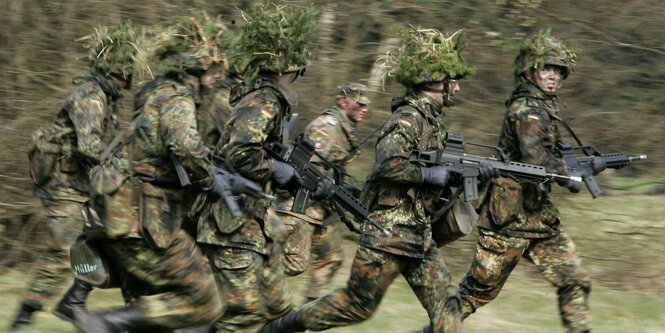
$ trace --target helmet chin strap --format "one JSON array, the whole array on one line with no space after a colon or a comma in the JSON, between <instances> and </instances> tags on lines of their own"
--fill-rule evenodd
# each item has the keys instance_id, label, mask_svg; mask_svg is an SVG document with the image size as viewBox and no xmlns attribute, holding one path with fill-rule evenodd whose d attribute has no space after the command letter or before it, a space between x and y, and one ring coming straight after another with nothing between
<instances>
[{"instance_id":1,"label":"helmet chin strap","mask_svg":"<svg viewBox=\"0 0 665 333\"><path fill-rule=\"evenodd\" d=\"M425 91L437 93L441 93L443 98L443 105L447 107L453 106L454 105L453 101L449 99L449 88L450 82L448 77L446 76L443 80L443 89L435 89L425 85L422 88L423 91Z\"/></svg>"}]
</instances>

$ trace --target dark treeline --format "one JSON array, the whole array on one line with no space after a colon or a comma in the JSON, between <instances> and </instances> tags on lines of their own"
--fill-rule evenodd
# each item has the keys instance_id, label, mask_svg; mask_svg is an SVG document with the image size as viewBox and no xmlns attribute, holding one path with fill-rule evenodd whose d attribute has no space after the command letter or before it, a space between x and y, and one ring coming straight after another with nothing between
<instances>
[{"instance_id":1,"label":"dark treeline","mask_svg":"<svg viewBox=\"0 0 665 333\"><path fill-rule=\"evenodd\" d=\"M623 175L657 176L665 170L657 161L664 161L665 153L660 144L665 140L665 72L665 44L663 40L665 3L660 1L584 1L574 0L476 1L447 1L435 0L413 1L283 1L291 5L302 6L312 2L319 11L321 29L317 59L294 86L300 94L296 132L318 113L332 103L336 85L345 81L361 81L375 90L368 119L360 126L360 136L366 134L388 117L391 96L401 93L399 85L387 79L383 90L382 78L384 71L374 60L399 43L393 26L409 24L438 29L451 33L460 28L467 28L466 39L469 45L463 54L477 69L477 74L463 81L457 104L448 114L449 130L463 133L468 141L495 144L504 110L503 102L513 88L512 63L520 41L525 35L544 27L551 27L554 34L580 52L576 73L565 81L560 96L567 105L562 115L584 141L606 152L647 153L650 160L619 172ZM187 1L161 0L127 1L2 0L0 19L0 136L0 233L0 252L5 253L39 230L39 202L31 196L31 186L27 170L27 143L32 132L38 127L51 121L70 89L72 74L86 69L84 50L75 39L90 33L96 24L115 24L119 18L131 18L137 25L148 27L165 22L170 15L187 13L190 8L205 9L211 15L221 15L228 25L243 23L239 10L248 8L254 1ZM362 178L373 160L373 140L369 140L363 150L367 153L355 160L350 169ZM8 264L32 257L23 252L9 251L0 264ZM132 96L126 93L124 116L126 121Z\"/></svg>"}]
</instances>

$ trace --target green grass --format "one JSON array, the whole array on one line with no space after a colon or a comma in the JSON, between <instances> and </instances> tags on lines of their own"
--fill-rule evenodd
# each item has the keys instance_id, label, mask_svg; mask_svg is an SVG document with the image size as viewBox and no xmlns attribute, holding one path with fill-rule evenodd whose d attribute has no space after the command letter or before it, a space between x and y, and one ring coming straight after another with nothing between
<instances>
[{"instance_id":1,"label":"green grass","mask_svg":"<svg viewBox=\"0 0 665 333\"><path fill-rule=\"evenodd\" d=\"M583 266L592 276L593 282L590 302L595 332L665 332L665 299L661 295L665 293L665 258L665 244L662 240L665 227L665 201L663 196L633 195L622 193L616 196L602 196L593 200L586 190L574 195L557 190L553 199L561 211L564 229L574 240L582 256ZM465 332L563 332L558 314L556 290L550 286L528 262L524 261L515 270L498 298L465 321ZM334 332L405 332L424 326L428 321L426 313L401 276L391 286L374 316L364 323L329 331ZM3 296L0 318L0 332L7 327L18 306L20 296L24 291L29 272L14 270L0 275L0 292ZM465 273L473 254L475 236L470 236L441 249L453 277L458 282ZM56 318L48 312L37 313L34 327L21 332L75 332L73 326ZM118 290L95 290L90 298L90 308L100 309L122 305ZM349 267L355 251L355 242L346 238L343 245L346 253L346 260L342 270L335 278L334 287L343 287L349 273ZM304 290L308 274L289 279L294 290ZM295 303L302 304L302 295L295 295Z\"/></svg>"}]
</instances>

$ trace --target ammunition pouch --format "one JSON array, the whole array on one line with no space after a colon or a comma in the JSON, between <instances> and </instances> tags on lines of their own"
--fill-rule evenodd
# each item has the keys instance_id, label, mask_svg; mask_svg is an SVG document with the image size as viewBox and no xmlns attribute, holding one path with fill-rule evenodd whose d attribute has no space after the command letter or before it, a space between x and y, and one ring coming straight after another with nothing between
<instances>
[{"instance_id":1,"label":"ammunition pouch","mask_svg":"<svg viewBox=\"0 0 665 333\"><path fill-rule=\"evenodd\" d=\"M489 210L495 225L502 226L519 220L521 215L523 217L523 204L524 198L521 185L510 178L501 177L493 179L489 193Z\"/></svg>"},{"instance_id":2,"label":"ammunition pouch","mask_svg":"<svg viewBox=\"0 0 665 333\"><path fill-rule=\"evenodd\" d=\"M33 133L30 139L28 156L29 162L30 176L33 182L36 186L40 186L46 183L50 178L56 166L57 162L63 158L62 141L62 137L72 131L70 129L54 126L46 128L42 127Z\"/></svg>"}]
</instances>

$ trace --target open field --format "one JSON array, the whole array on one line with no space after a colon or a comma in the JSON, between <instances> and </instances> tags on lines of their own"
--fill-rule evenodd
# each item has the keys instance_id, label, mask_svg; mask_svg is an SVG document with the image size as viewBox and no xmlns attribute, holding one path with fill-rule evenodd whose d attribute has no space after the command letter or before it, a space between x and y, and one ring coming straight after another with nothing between
<instances>
[{"instance_id":1,"label":"open field","mask_svg":"<svg viewBox=\"0 0 665 333\"><path fill-rule=\"evenodd\" d=\"M650 190L639 181L619 180L611 187L615 195L592 199L586 190L574 196L560 191L555 192L555 201L562 212L564 228L573 238L581 253L584 267L593 275L591 303L595 332L665 332L665 300L662 296L665 292L665 243L662 238L665 233L665 198L661 195L632 194L627 191L646 192ZM465 321L465 332L562 332L556 302L556 293L526 261L518 266L498 299ZM332 330L330 332L403 332L420 327L427 323L427 316L404 280L399 277L389 290L378 311L370 320L359 325ZM0 313L0 331L5 329L15 310L29 274L26 270L9 270L0 275L0 293L3 297ZM455 280L461 279L473 254L474 236L469 236L441 250ZM73 326L59 320L49 313L43 312L37 315L35 326L23 332L75 332ZM98 309L122 304L119 292L115 290L93 291L89 307ZM354 237L348 236L343 243L348 257L341 273L336 276L335 287L342 286L348 276L349 268L355 249ZM302 290L307 278L307 273L291 280L294 290ZM302 303L301 295L295 295L296 303ZM663 180L651 180L650 185Z\"/></svg>"}]
</instances>

